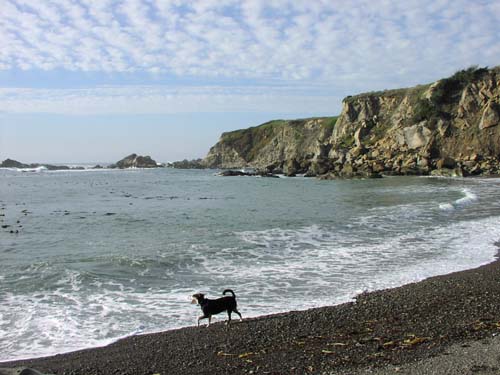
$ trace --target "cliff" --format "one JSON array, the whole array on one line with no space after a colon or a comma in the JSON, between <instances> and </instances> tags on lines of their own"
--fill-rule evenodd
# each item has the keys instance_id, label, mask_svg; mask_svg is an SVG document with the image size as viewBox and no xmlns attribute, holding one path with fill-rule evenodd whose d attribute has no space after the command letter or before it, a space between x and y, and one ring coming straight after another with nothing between
<instances>
[{"instance_id":1,"label":"cliff","mask_svg":"<svg viewBox=\"0 0 500 375\"><path fill-rule=\"evenodd\" d=\"M328 117L297 120L275 120L256 127L224 133L217 144L211 148L204 162L210 168L234 168L249 167L277 172L284 172L289 175L308 169L322 144L326 142L331 138L337 117Z\"/></svg>"},{"instance_id":2,"label":"cliff","mask_svg":"<svg viewBox=\"0 0 500 375\"><path fill-rule=\"evenodd\" d=\"M434 83L411 88L369 93L348 97L343 100L343 108L339 117L288 121L275 121L256 127L223 134L220 140L210 151L204 161L208 166L222 168L251 167L269 170L282 170L287 174L302 173L328 178L361 176L366 177L382 174L396 174L487 175L500 173L500 66L492 69L471 67Z\"/></svg>"}]
</instances>

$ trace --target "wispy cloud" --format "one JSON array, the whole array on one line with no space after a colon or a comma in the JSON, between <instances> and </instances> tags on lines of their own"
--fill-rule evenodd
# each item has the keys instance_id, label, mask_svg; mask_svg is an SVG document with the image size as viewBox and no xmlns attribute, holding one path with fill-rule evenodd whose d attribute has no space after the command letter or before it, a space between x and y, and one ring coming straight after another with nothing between
<instances>
[{"instance_id":1,"label":"wispy cloud","mask_svg":"<svg viewBox=\"0 0 500 375\"><path fill-rule=\"evenodd\" d=\"M0 55L0 69L64 69L78 71L144 71L182 76L220 76L229 77L333 80L375 68L376 72L385 73L407 69L414 70L416 65L433 63L440 67L457 60L462 65L485 59L489 61L500 56L498 43L500 11L497 1L435 0L383 1L360 0L350 2L340 1L253 0L240 2L233 0L215 1L211 0L187 2L172 0L83 0L79 1L57 0L0 0L0 33L2 40Z\"/></svg>"},{"instance_id":2,"label":"wispy cloud","mask_svg":"<svg viewBox=\"0 0 500 375\"><path fill-rule=\"evenodd\" d=\"M332 96L320 88L316 91L315 95L311 95L310 88L304 88L287 86L283 87L264 86L240 87L233 86L229 87L214 86L200 87L168 87L144 86L122 87L106 87L87 89L48 89L14 88L0 89L0 112L13 113L55 113L75 115L100 114L161 114L203 112L255 112L322 113L331 111L332 103L340 102L341 98Z\"/></svg>"},{"instance_id":3,"label":"wispy cloud","mask_svg":"<svg viewBox=\"0 0 500 375\"><path fill-rule=\"evenodd\" d=\"M146 87L96 88L89 92L73 90L43 90L19 91L13 96L0 91L0 110L17 112L27 108L44 112L122 111L120 105L125 105L128 111L150 110L156 112L185 111L200 107L218 111L230 108L249 110L279 105L279 109L312 102L308 97L314 96L313 108L321 107L323 111L332 106L329 100L362 90L387 88L429 81L472 64L497 65L500 61L500 3L496 0L410 0L406 1L380 0L333 1L329 0L209 0L199 1L161 0L0 0L0 71L52 71L141 74L150 76L167 86L180 79L191 79L206 82L221 79L233 82L232 90L202 87L182 90L164 87L150 93ZM273 87L273 83L297 85L305 94L289 92ZM319 95L314 92L319 84L330 88ZM238 93L245 81L247 93Z\"/></svg>"}]
</instances>

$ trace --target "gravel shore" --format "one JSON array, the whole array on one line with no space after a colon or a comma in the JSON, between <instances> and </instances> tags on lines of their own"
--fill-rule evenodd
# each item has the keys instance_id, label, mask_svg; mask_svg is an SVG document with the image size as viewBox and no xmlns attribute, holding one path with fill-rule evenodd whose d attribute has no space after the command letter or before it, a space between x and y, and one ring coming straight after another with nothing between
<instances>
[{"instance_id":1,"label":"gravel shore","mask_svg":"<svg viewBox=\"0 0 500 375\"><path fill-rule=\"evenodd\" d=\"M396 374L500 374L500 330L500 262L496 261L480 268L432 278L397 288L363 294L357 297L355 302L304 311L295 311L234 322L229 328L221 322L207 327L191 327L159 333L129 337L106 347L86 350L45 358L5 363L0 363L0 368L32 368L44 373L73 375L212 374ZM239 306L243 315L246 308Z\"/></svg>"}]
</instances>

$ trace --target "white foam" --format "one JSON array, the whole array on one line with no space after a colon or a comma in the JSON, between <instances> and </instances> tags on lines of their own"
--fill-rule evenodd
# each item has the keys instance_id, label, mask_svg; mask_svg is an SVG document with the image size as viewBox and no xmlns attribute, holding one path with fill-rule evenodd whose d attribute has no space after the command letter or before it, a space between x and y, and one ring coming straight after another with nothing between
<instances>
[{"instance_id":1,"label":"white foam","mask_svg":"<svg viewBox=\"0 0 500 375\"><path fill-rule=\"evenodd\" d=\"M131 256L110 256L105 259L132 271L120 280L68 269L61 272L48 261L33 263L25 273L29 275L61 275L49 288L38 287L36 292L17 294L12 292L1 294L0 315L0 361L35 357L106 345L124 336L153 332L195 324L200 308L190 304L189 296L196 292L205 292L211 297L217 296L228 286L236 291L240 308L244 317L329 305L348 301L360 292L393 287L441 274L472 268L493 261L497 251L495 241L500 239L499 217L471 218L461 221L451 220L467 210L458 210L456 215L447 215L439 211L435 200L430 203L403 204L369 209L359 216L330 226L317 224L296 228L277 228L236 232L230 247L212 247L207 243L191 244L174 256L164 249L153 252L153 258L143 258L138 254ZM463 189L463 196L449 204L472 205L478 198L471 190ZM153 276L165 282L165 289L149 284ZM432 226L426 225L428 215L436 215L447 220L434 220Z\"/></svg>"},{"instance_id":2,"label":"white foam","mask_svg":"<svg viewBox=\"0 0 500 375\"><path fill-rule=\"evenodd\" d=\"M439 208L444 211L451 211L455 209L454 205L451 203L442 203L444 204L439 204Z\"/></svg>"},{"instance_id":3,"label":"white foam","mask_svg":"<svg viewBox=\"0 0 500 375\"><path fill-rule=\"evenodd\" d=\"M442 210L448 211L467 206L478 200L478 198L476 194L475 194L470 190L466 188L465 188L461 190L464 195L463 197L458 199L451 203L443 203L438 206Z\"/></svg>"},{"instance_id":4,"label":"white foam","mask_svg":"<svg viewBox=\"0 0 500 375\"><path fill-rule=\"evenodd\" d=\"M140 292L116 283L112 283L90 292L81 289L81 277L80 273L68 271L59 283L60 287L53 291L28 295L15 295L11 293L4 298L0 311L0 361L23 359L61 353L91 347L104 346L126 336L192 324L191 314L186 316L180 325L178 321L169 319L169 314L178 309L180 298L186 296L188 292L152 290L145 292Z\"/></svg>"},{"instance_id":5,"label":"white foam","mask_svg":"<svg viewBox=\"0 0 500 375\"><path fill-rule=\"evenodd\" d=\"M95 172L99 173L108 172L122 172L130 170L133 170L133 168L125 169L114 169L106 167L98 168L94 168L94 166L80 165L68 165L69 169L60 169L50 170L44 166L42 166L35 168L0 168L2 170L11 172L36 174L41 173L54 174L75 173L84 173ZM149 170L143 168L139 169L135 168L135 170Z\"/></svg>"},{"instance_id":6,"label":"white foam","mask_svg":"<svg viewBox=\"0 0 500 375\"><path fill-rule=\"evenodd\" d=\"M33 168L0 168L1 169L9 171L20 172L41 173L40 172L48 171L46 170L48 169L44 166L39 166L41 167Z\"/></svg>"},{"instance_id":7,"label":"white foam","mask_svg":"<svg viewBox=\"0 0 500 375\"><path fill-rule=\"evenodd\" d=\"M464 206L470 204L478 200L478 196L468 189L463 189L462 191L464 195L465 196L455 201L455 205L458 206Z\"/></svg>"}]
</instances>

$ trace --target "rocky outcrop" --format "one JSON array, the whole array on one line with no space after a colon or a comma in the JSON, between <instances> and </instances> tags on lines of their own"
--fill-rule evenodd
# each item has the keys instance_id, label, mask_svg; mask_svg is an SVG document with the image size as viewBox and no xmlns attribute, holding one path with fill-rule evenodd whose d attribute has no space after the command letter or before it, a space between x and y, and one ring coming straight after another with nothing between
<instances>
[{"instance_id":1,"label":"rocky outcrop","mask_svg":"<svg viewBox=\"0 0 500 375\"><path fill-rule=\"evenodd\" d=\"M210 151L204 161L208 166L222 168L254 167L269 170L274 168L287 174L304 173L309 176L320 176L324 178L377 177L381 174L392 175L408 175L437 174L459 176L500 174L500 67L489 69L472 67L435 83L411 88L370 93L344 98L341 115L336 119L328 118L271 122L257 127L223 134L220 140Z\"/></svg>"},{"instance_id":2,"label":"rocky outcrop","mask_svg":"<svg viewBox=\"0 0 500 375\"><path fill-rule=\"evenodd\" d=\"M22 163L18 161L11 159L6 159L0 164L0 168L16 168L21 169L30 168L30 165Z\"/></svg>"},{"instance_id":3,"label":"rocky outcrop","mask_svg":"<svg viewBox=\"0 0 500 375\"><path fill-rule=\"evenodd\" d=\"M109 166L109 168L117 168L121 169L130 168L155 168L162 166L158 164L149 156L139 156L136 154L132 154ZM11 159L7 159L0 163L0 168L34 169L42 167L48 170L82 170L86 168L78 166L76 167L72 167L64 165L58 165L34 163L27 164ZM97 165L92 169L102 169L102 165Z\"/></svg>"},{"instance_id":4,"label":"rocky outcrop","mask_svg":"<svg viewBox=\"0 0 500 375\"><path fill-rule=\"evenodd\" d=\"M156 168L159 166L156 161L155 161L149 156L141 156L134 153L122 159L109 167L112 168L117 168L121 169L132 168Z\"/></svg>"},{"instance_id":5,"label":"rocky outcrop","mask_svg":"<svg viewBox=\"0 0 500 375\"><path fill-rule=\"evenodd\" d=\"M6 168L29 169L34 169L42 167L48 170L54 171L55 170L61 170L80 169L77 167L72 168L65 165L59 165L45 164L35 163L27 164L11 159L6 159L0 164L0 168Z\"/></svg>"},{"instance_id":6,"label":"rocky outcrop","mask_svg":"<svg viewBox=\"0 0 500 375\"><path fill-rule=\"evenodd\" d=\"M172 162L173 163L167 163L166 166L170 168L181 169L202 169L206 168L205 164L204 164L202 159L194 159L190 160L184 159L184 160Z\"/></svg>"},{"instance_id":7,"label":"rocky outcrop","mask_svg":"<svg viewBox=\"0 0 500 375\"><path fill-rule=\"evenodd\" d=\"M329 142L336 119L332 118L317 118L291 121L281 120L272 121L257 127L225 133L221 137L219 142L211 148L203 163L209 168L239 168L248 167L260 169L274 173L283 173L289 175L307 172L317 159L327 155L330 147L322 144Z\"/></svg>"},{"instance_id":8,"label":"rocky outcrop","mask_svg":"<svg viewBox=\"0 0 500 375\"><path fill-rule=\"evenodd\" d=\"M219 176L227 177L231 177L238 176L236 177L246 176L250 176L254 177L257 176L262 177L279 178L279 176L275 175L274 174L262 171L251 170L247 171L243 170L237 170L227 169L222 171L217 174Z\"/></svg>"}]
</instances>

